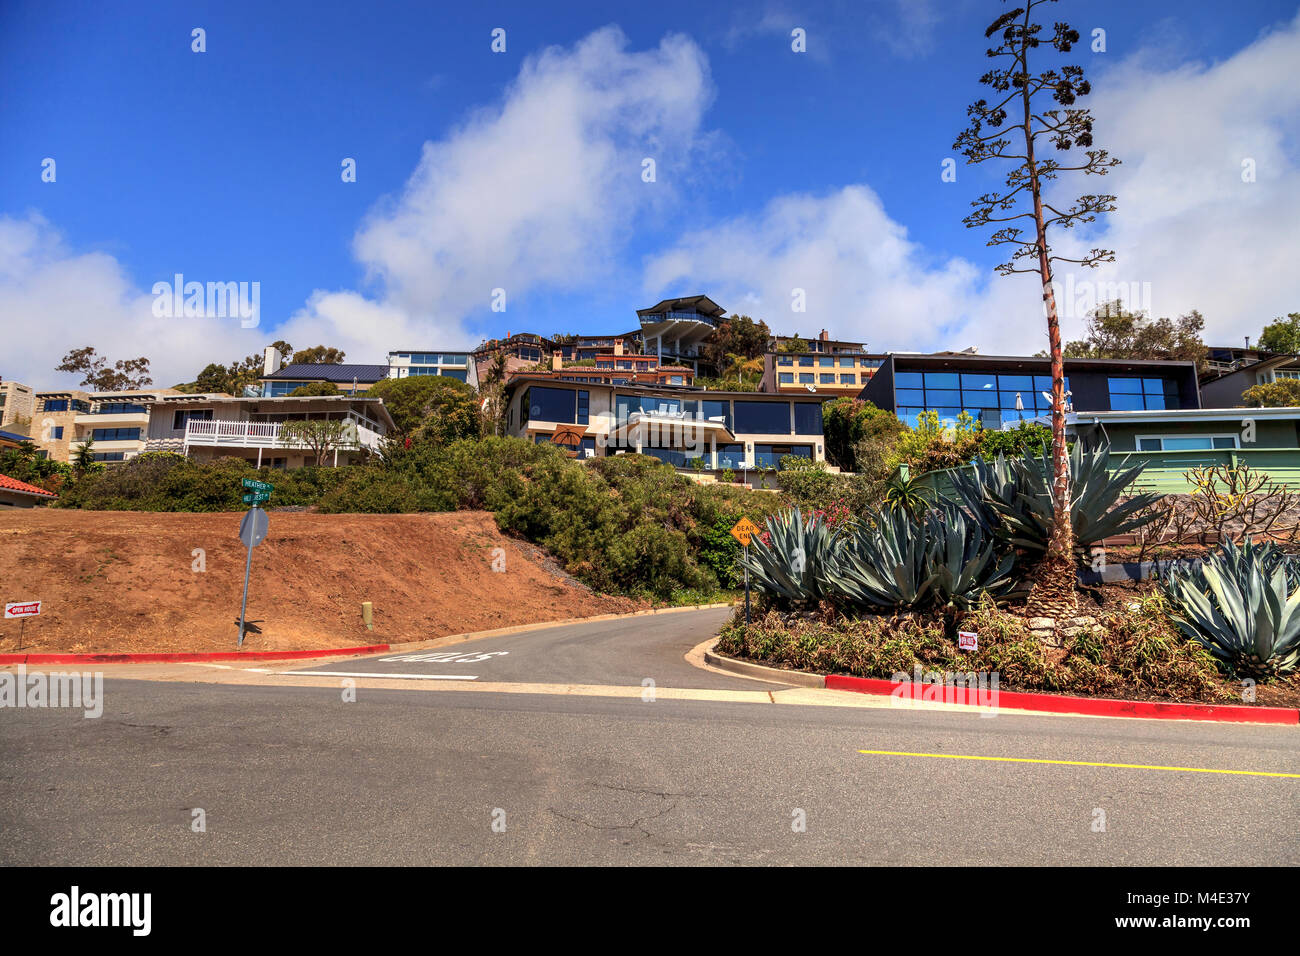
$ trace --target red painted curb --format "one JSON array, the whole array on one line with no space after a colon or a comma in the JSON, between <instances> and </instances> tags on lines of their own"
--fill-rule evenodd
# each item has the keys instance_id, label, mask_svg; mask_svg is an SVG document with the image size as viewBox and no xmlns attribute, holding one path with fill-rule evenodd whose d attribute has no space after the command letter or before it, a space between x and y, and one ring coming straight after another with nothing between
<instances>
[{"instance_id":1,"label":"red painted curb","mask_svg":"<svg viewBox=\"0 0 1300 956\"><path fill-rule=\"evenodd\" d=\"M391 649L387 643L367 646L301 651L272 651L185 653L162 653L116 654L112 653L86 654L0 654L0 664L142 663L187 662L249 660L289 660L348 655L387 651Z\"/></svg>"},{"instance_id":2,"label":"red painted curb","mask_svg":"<svg viewBox=\"0 0 1300 956\"><path fill-rule=\"evenodd\" d=\"M1300 725L1300 710L1294 708L1120 700L1104 698L1086 698L1034 693L998 691L997 708L1099 716L1259 723L1289 725ZM899 697L920 700L927 685L839 675L826 675L825 688L872 694L892 696L898 688L905 688Z\"/></svg>"}]
</instances>

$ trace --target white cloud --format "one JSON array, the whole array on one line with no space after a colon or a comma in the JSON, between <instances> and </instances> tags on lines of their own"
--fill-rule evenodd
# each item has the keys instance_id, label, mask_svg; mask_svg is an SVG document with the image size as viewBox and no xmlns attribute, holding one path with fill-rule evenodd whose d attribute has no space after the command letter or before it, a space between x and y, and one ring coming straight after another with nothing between
<instances>
[{"instance_id":1,"label":"white cloud","mask_svg":"<svg viewBox=\"0 0 1300 956\"><path fill-rule=\"evenodd\" d=\"M22 334L8 338L4 375L27 377L39 388L75 386L76 378L52 372L66 350L91 344L112 360L142 354L151 358L157 386L190 380L203 365L258 352L273 339L284 339L299 347L322 343L341 347L351 361L382 361L386 349L427 345L455 348L474 344L465 320L487 311L494 288L506 289L508 310L516 308L529 292L551 285L571 289L607 279L641 213L672 202L674 174L699 175L688 163L710 144L699 125L712 93L706 57L690 39L670 34L654 49L629 52L623 32L612 26L593 33L571 48L552 47L526 60L498 106L480 111L440 141L425 143L420 162L400 194L379 205L365 220L354 239L354 251L378 291L316 290L289 319L276 325L263 313L261 328L241 330L237 319L161 319L151 315L152 295L136 286L114 256L72 251L56 228L37 215L0 219L0 315ZM656 160L656 182L642 181L643 159Z\"/></svg>"},{"instance_id":2,"label":"white cloud","mask_svg":"<svg viewBox=\"0 0 1300 956\"><path fill-rule=\"evenodd\" d=\"M1163 56L1138 55L1093 79L1097 140L1124 164L1104 178L1074 176L1061 180L1071 196L1093 191L1115 192L1120 209L1097 223L1092 234L1058 234L1052 242L1061 254L1095 245L1116 250L1118 262L1097 270L1076 270L1075 282L1150 284L1153 313L1176 316L1197 307L1207 318L1207 341L1233 343L1258 332L1273 316L1300 309L1300 234L1294 226L1300 219L1300 89L1293 82L1293 64L1300 61L1300 19L1262 37L1222 63L1167 66ZM1037 281L1033 276L999 277L960 258L936 260L914 242L868 186L851 185L827 194L778 196L757 213L728 219L651 258L644 273L646 292L653 295L683 288L706 288L723 305L764 318L777 330L814 334L823 327L842 338L866 340L872 348L930 350L977 346L986 353L1032 354L1046 346ZM790 312L793 288L807 290L807 315ZM1082 332L1082 314L1065 314L1065 337ZM1242 183L1242 160L1255 160L1257 182ZM1070 271L1058 267L1056 279L1067 281Z\"/></svg>"},{"instance_id":3,"label":"white cloud","mask_svg":"<svg viewBox=\"0 0 1300 956\"><path fill-rule=\"evenodd\" d=\"M425 145L420 163L399 198L377 210L358 233L354 249L371 276L383 280L390 298L414 318L454 320L487 308L493 288L506 289L507 305L529 291L547 285L572 288L596 281L615 266L618 251L641 211L670 197L671 171L683 165L693 150L711 90L706 59L696 44L682 36L668 36L653 50L629 53L623 33L613 26L591 34L571 49L552 48L526 61L499 108L481 112L445 140ZM642 182L642 159L656 161L656 183Z\"/></svg>"}]
</instances>

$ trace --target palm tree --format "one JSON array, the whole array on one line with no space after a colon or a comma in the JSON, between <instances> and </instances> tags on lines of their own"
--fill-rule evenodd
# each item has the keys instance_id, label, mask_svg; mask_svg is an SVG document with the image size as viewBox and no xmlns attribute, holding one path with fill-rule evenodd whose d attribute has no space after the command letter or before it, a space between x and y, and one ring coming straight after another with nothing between
<instances>
[{"instance_id":1,"label":"palm tree","mask_svg":"<svg viewBox=\"0 0 1300 956\"><path fill-rule=\"evenodd\" d=\"M74 470L79 477L83 476L93 470L95 464L93 449L94 441L93 437L88 437L82 441L75 451L72 459Z\"/></svg>"}]
</instances>

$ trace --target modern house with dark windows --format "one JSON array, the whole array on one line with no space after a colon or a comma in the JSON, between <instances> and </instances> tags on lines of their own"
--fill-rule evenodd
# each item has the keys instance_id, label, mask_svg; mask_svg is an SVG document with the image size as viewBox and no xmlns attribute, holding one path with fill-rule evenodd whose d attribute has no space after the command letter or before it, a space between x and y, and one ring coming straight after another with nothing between
<instances>
[{"instance_id":1,"label":"modern house with dark windows","mask_svg":"<svg viewBox=\"0 0 1300 956\"><path fill-rule=\"evenodd\" d=\"M1211 347L1200 380L1202 403L1205 407L1228 408L1245 406L1242 393L1255 385L1271 384L1283 380L1300 380L1300 355L1271 352L1266 350L1234 347Z\"/></svg>"},{"instance_id":2,"label":"modern house with dark windows","mask_svg":"<svg viewBox=\"0 0 1300 956\"><path fill-rule=\"evenodd\" d=\"M964 410L988 429L998 429L1050 415L1052 381L1048 358L959 354L896 354L888 355L858 397L894 413L909 426L915 426L922 412L936 411L941 421L953 422ZM1074 412L1157 411L1200 408L1200 400L1195 362L1088 359L1065 359L1066 407Z\"/></svg>"},{"instance_id":3,"label":"modern house with dark windows","mask_svg":"<svg viewBox=\"0 0 1300 956\"><path fill-rule=\"evenodd\" d=\"M410 351L389 351L388 356L388 373L390 378L403 378L411 376L448 376L475 386L477 382L469 352L421 351Z\"/></svg>"},{"instance_id":4,"label":"modern house with dark windows","mask_svg":"<svg viewBox=\"0 0 1300 956\"><path fill-rule=\"evenodd\" d=\"M652 456L685 471L710 471L779 468L781 458L791 455L824 461L821 402L830 396L793 396L754 392L734 392L664 386L616 385L582 385L544 376L523 374L513 377L507 385L507 433L537 442L555 442L586 458L634 452Z\"/></svg>"},{"instance_id":5,"label":"modern house with dark windows","mask_svg":"<svg viewBox=\"0 0 1300 956\"><path fill-rule=\"evenodd\" d=\"M760 390L767 392L826 392L832 397L854 397L860 392L883 362L884 356L867 354L864 344L830 339L828 331L822 330L816 339L804 340L787 336L773 336L770 345L770 351L764 355L764 369Z\"/></svg>"},{"instance_id":6,"label":"modern house with dark windows","mask_svg":"<svg viewBox=\"0 0 1300 956\"><path fill-rule=\"evenodd\" d=\"M660 365L683 365L691 368L701 375L716 375L719 370L708 367L701 369L703 357L701 346L715 331L720 320L725 317L727 311L703 294L664 300L648 308L638 310L644 353L656 355Z\"/></svg>"}]
</instances>

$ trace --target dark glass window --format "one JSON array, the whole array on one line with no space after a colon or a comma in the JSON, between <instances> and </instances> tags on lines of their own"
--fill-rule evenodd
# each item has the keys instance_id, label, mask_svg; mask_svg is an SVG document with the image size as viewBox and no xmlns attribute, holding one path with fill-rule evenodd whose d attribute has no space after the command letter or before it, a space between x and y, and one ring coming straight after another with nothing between
<instances>
[{"instance_id":1,"label":"dark glass window","mask_svg":"<svg viewBox=\"0 0 1300 956\"><path fill-rule=\"evenodd\" d=\"M727 468L738 470L745 467L745 459L744 446L740 444L719 445L717 449L718 468Z\"/></svg>"},{"instance_id":2,"label":"dark glass window","mask_svg":"<svg viewBox=\"0 0 1300 956\"><path fill-rule=\"evenodd\" d=\"M812 447L805 445L755 445L754 457L755 467L781 468L781 458L792 455L804 458L812 458Z\"/></svg>"},{"instance_id":3,"label":"dark glass window","mask_svg":"<svg viewBox=\"0 0 1300 956\"><path fill-rule=\"evenodd\" d=\"M913 372L898 372L895 376L895 384L896 388L920 389L925 385L921 373Z\"/></svg>"},{"instance_id":4,"label":"dark glass window","mask_svg":"<svg viewBox=\"0 0 1300 956\"><path fill-rule=\"evenodd\" d=\"M793 384L794 380L794 373L790 372L781 372L777 374L779 382L783 384Z\"/></svg>"},{"instance_id":5,"label":"dark glass window","mask_svg":"<svg viewBox=\"0 0 1300 956\"><path fill-rule=\"evenodd\" d=\"M799 382L802 384L812 384L814 381L814 373L799 373Z\"/></svg>"},{"instance_id":6,"label":"dark glass window","mask_svg":"<svg viewBox=\"0 0 1300 956\"><path fill-rule=\"evenodd\" d=\"M142 429L137 428L112 428L94 429L91 434L94 441L139 440Z\"/></svg>"},{"instance_id":7,"label":"dark glass window","mask_svg":"<svg viewBox=\"0 0 1300 956\"><path fill-rule=\"evenodd\" d=\"M213 409L206 409L202 410L182 410L174 412L173 423L173 430L180 430L185 428L188 421L208 421L212 420L213 414Z\"/></svg>"},{"instance_id":8,"label":"dark glass window","mask_svg":"<svg viewBox=\"0 0 1300 956\"><path fill-rule=\"evenodd\" d=\"M821 402L794 402L795 433L801 435L823 435L823 420Z\"/></svg>"},{"instance_id":9,"label":"dark glass window","mask_svg":"<svg viewBox=\"0 0 1300 956\"><path fill-rule=\"evenodd\" d=\"M1111 410L1153 410L1176 409L1181 407L1177 384L1174 380L1155 378L1121 377L1108 377L1108 387Z\"/></svg>"},{"instance_id":10,"label":"dark glass window","mask_svg":"<svg viewBox=\"0 0 1300 956\"><path fill-rule=\"evenodd\" d=\"M751 434L791 434L790 406L788 402L735 401L734 405L735 409L735 432Z\"/></svg>"},{"instance_id":11,"label":"dark glass window","mask_svg":"<svg viewBox=\"0 0 1300 956\"><path fill-rule=\"evenodd\" d=\"M68 411L68 400L45 400L43 404L43 410L48 412L63 411Z\"/></svg>"},{"instance_id":12,"label":"dark glass window","mask_svg":"<svg viewBox=\"0 0 1300 956\"><path fill-rule=\"evenodd\" d=\"M585 425L589 423L589 391L577 391L577 419L576 423Z\"/></svg>"},{"instance_id":13,"label":"dark glass window","mask_svg":"<svg viewBox=\"0 0 1300 956\"><path fill-rule=\"evenodd\" d=\"M532 386L529 390L528 404L528 416L529 420L575 424L576 394L574 390Z\"/></svg>"},{"instance_id":14,"label":"dark glass window","mask_svg":"<svg viewBox=\"0 0 1300 956\"><path fill-rule=\"evenodd\" d=\"M820 373L820 384L834 384L835 380L835 373Z\"/></svg>"},{"instance_id":15,"label":"dark glass window","mask_svg":"<svg viewBox=\"0 0 1300 956\"><path fill-rule=\"evenodd\" d=\"M732 421L730 401L720 401L706 400L701 403L702 409L702 418L711 419L719 417L723 419L728 430L731 430Z\"/></svg>"}]
</instances>

